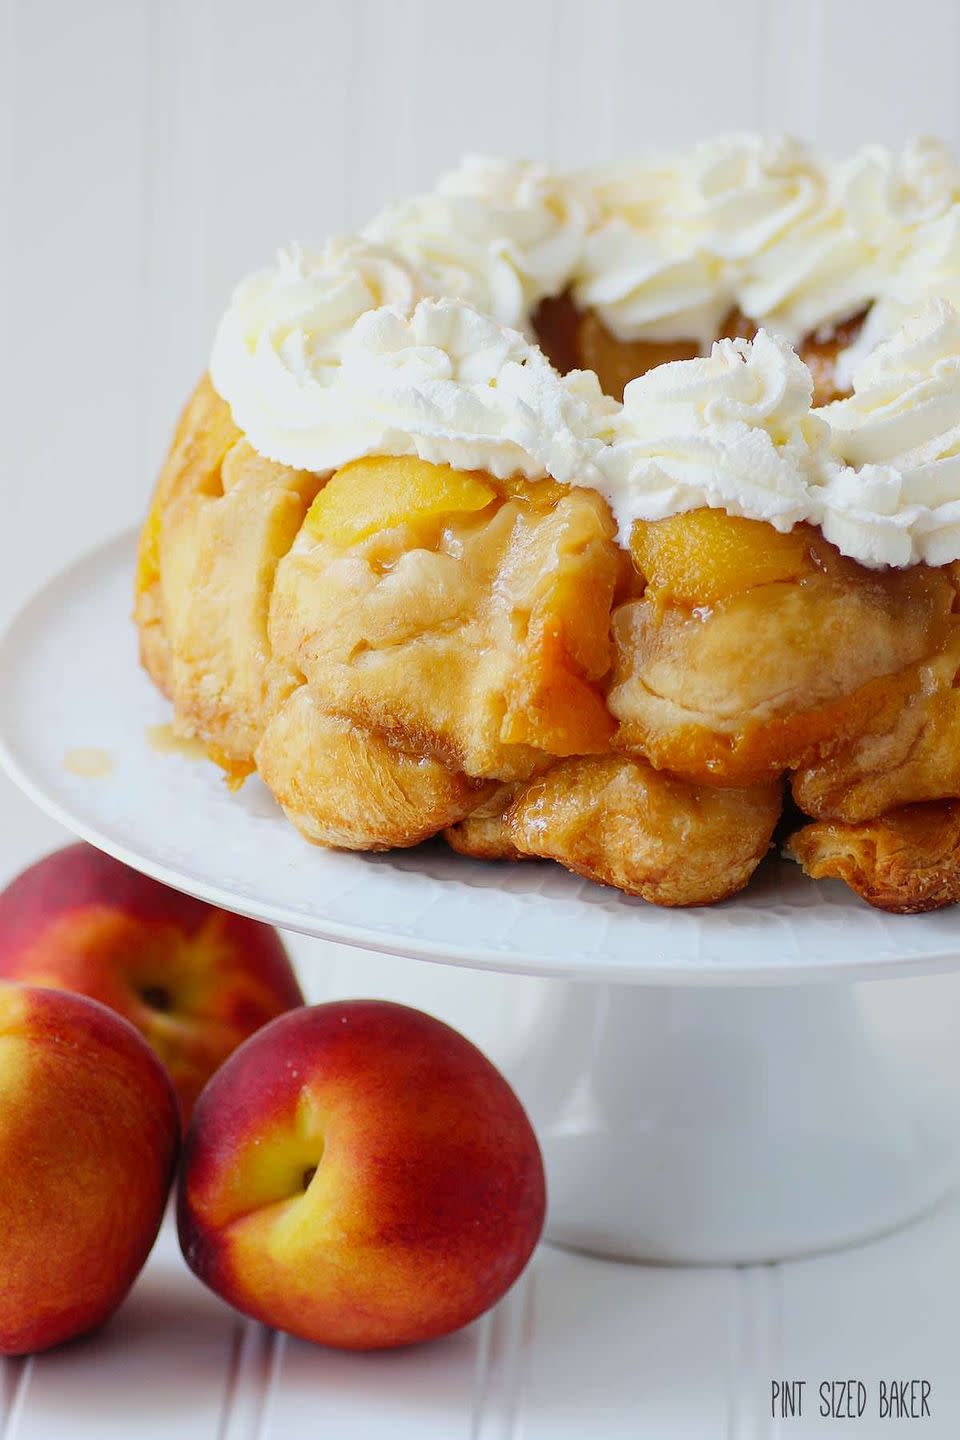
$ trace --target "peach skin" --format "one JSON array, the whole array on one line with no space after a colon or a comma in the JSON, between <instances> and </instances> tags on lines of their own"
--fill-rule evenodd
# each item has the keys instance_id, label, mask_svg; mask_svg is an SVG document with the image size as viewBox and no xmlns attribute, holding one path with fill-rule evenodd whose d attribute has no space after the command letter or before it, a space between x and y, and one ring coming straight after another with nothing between
<instances>
[{"instance_id":1,"label":"peach skin","mask_svg":"<svg viewBox=\"0 0 960 1440\"><path fill-rule=\"evenodd\" d=\"M122 1301L150 1253L161 1221L174 1168L179 1135L177 1099L163 1066L132 1025L92 1000L67 993L0 982L0 1285L0 1352L8 1355L39 1351L79 1335L104 1322Z\"/></svg>"},{"instance_id":2,"label":"peach skin","mask_svg":"<svg viewBox=\"0 0 960 1440\"><path fill-rule=\"evenodd\" d=\"M165 1062L176 1088L185 1124L203 1084L238 1044L270 1019L302 1003L302 995L278 934L266 925L228 913L163 885L82 842L56 851L25 871L0 896L0 978L80 993L102 1002L132 1022Z\"/></svg>"},{"instance_id":3,"label":"peach skin","mask_svg":"<svg viewBox=\"0 0 960 1440\"><path fill-rule=\"evenodd\" d=\"M545 1183L539 1147L525 1112L507 1082L479 1050L456 1031L426 1014L393 1003L357 1000L300 1009L271 1023L241 1047L211 1081L197 1107L187 1141L179 1191L179 1238L188 1264L213 1290L248 1315L307 1340L345 1349L376 1349L429 1340L464 1326L494 1304L520 1274L534 1249L544 1221Z\"/></svg>"}]
</instances>

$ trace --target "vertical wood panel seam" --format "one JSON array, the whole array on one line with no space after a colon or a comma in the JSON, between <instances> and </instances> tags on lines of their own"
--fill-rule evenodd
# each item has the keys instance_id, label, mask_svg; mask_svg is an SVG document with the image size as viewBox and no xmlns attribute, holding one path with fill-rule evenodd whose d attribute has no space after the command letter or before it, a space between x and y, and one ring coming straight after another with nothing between
<instances>
[{"instance_id":1,"label":"vertical wood panel seam","mask_svg":"<svg viewBox=\"0 0 960 1440\"><path fill-rule=\"evenodd\" d=\"M238 1319L234 1328L216 1440L259 1440L269 1433L270 1418L284 1354L283 1337L275 1331L251 1319Z\"/></svg>"},{"instance_id":2,"label":"vertical wood panel seam","mask_svg":"<svg viewBox=\"0 0 960 1440\"><path fill-rule=\"evenodd\" d=\"M18 258L14 253L14 185L18 128L16 109L18 52L16 45L18 0L3 0L0 39L0 100L4 118L0 125L2 203L0 221L0 261L3 277L0 301L0 320L5 337L12 337L14 330L13 277L19 274ZM13 362L13 345L7 342L0 353L0 383L4 394L12 403L7 413L4 465L11 479L23 457L20 452L21 437L20 406L17 402L17 390L22 381ZM7 532L10 537L17 528L11 525Z\"/></svg>"},{"instance_id":3,"label":"vertical wood panel seam","mask_svg":"<svg viewBox=\"0 0 960 1440\"><path fill-rule=\"evenodd\" d=\"M755 61L757 68L758 82L755 88L755 124L763 133L770 129L767 78L771 72L772 28L770 21L771 5L759 0L755 7L754 23L755 31Z\"/></svg>"},{"instance_id":4,"label":"vertical wood panel seam","mask_svg":"<svg viewBox=\"0 0 960 1440\"><path fill-rule=\"evenodd\" d=\"M231 1426L239 1387L241 1370L241 1358L246 1322L239 1318L233 1324L225 1381L217 1432L217 1440L227 1440Z\"/></svg>"},{"instance_id":5,"label":"vertical wood panel seam","mask_svg":"<svg viewBox=\"0 0 960 1440\"><path fill-rule=\"evenodd\" d=\"M522 1300L522 1325L516 1365L513 1378L514 1382L512 1397L511 1436L519 1436L525 1427L522 1423L522 1412L535 1340L537 1317L537 1277L536 1258L526 1272Z\"/></svg>"},{"instance_id":6,"label":"vertical wood panel seam","mask_svg":"<svg viewBox=\"0 0 960 1440\"><path fill-rule=\"evenodd\" d=\"M745 1349L746 1293L742 1271L733 1271L733 1315L730 1340L730 1353L728 1359L726 1398L723 1435L725 1440L737 1440L740 1423L739 1411L740 1403L740 1377L743 1366L743 1357Z\"/></svg>"},{"instance_id":7,"label":"vertical wood panel seam","mask_svg":"<svg viewBox=\"0 0 960 1440\"><path fill-rule=\"evenodd\" d=\"M725 1440L774 1440L780 1433L768 1406L770 1380L780 1375L782 1342L782 1284L779 1264L761 1264L741 1267L735 1271L735 1309L724 1432Z\"/></svg>"},{"instance_id":8,"label":"vertical wood panel seam","mask_svg":"<svg viewBox=\"0 0 960 1440\"><path fill-rule=\"evenodd\" d=\"M823 74L825 62L825 49L824 0L809 0L810 27L808 64L811 76L810 93L810 108L807 121L809 138L823 144L822 128L823 122Z\"/></svg>"},{"instance_id":9,"label":"vertical wood panel seam","mask_svg":"<svg viewBox=\"0 0 960 1440\"><path fill-rule=\"evenodd\" d=\"M470 1431L471 1440L513 1440L521 1431L522 1405L535 1332L535 1282L536 1264L536 1259L507 1295L496 1307L489 1318L488 1332L481 1337L481 1352L477 1358L474 1403Z\"/></svg>"},{"instance_id":10,"label":"vertical wood panel seam","mask_svg":"<svg viewBox=\"0 0 960 1440\"><path fill-rule=\"evenodd\" d=\"M768 1339L767 1352L770 1374L769 1378L782 1377L786 1369L783 1352L784 1344L784 1289L782 1264L778 1262L765 1267L769 1300L767 1321L768 1327ZM783 1429L778 1420L774 1418L771 1423L770 1430L772 1440L779 1440Z\"/></svg>"},{"instance_id":11,"label":"vertical wood panel seam","mask_svg":"<svg viewBox=\"0 0 960 1440\"><path fill-rule=\"evenodd\" d=\"M140 320L139 330L140 342L135 360L137 378L135 462L137 476L145 478L148 473L147 439L150 427L150 388L147 369L148 357L152 352L152 305L154 266L154 228L157 221L156 146L160 131L158 125L158 100L161 93L158 71L162 56L168 52L157 43L161 17L169 16L171 9L152 0L147 0L144 46L139 189L140 210L139 237L139 294L137 301ZM172 77L166 75L167 90Z\"/></svg>"},{"instance_id":12,"label":"vertical wood panel seam","mask_svg":"<svg viewBox=\"0 0 960 1440\"><path fill-rule=\"evenodd\" d=\"M549 39L547 50L550 80L547 86L547 113L545 124L546 154L543 159L552 166L561 162L558 153L558 103L565 90L561 82L564 68L561 56L561 41L563 8L559 0L554 0L551 10L551 19ZM579 87L574 87L574 94L580 94Z\"/></svg>"},{"instance_id":13,"label":"vertical wood panel seam","mask_svg":"<svg viewBox=\"0 0 960 1440\"><path fill-rule=\"evenodd\" d=\"M269 1434L270 1424L285 1357L287 1338L285 1334L271 1329L267 1332L266 1351L266 1362L262 1400L255 1436L255 1440L261 1440Z\"/></svg>"},{"instance_id":14,"label":"vertical wood panel seam","mask_svg":"<svg viewBox=\"0 0 960 1440\"><path fill-rule=\"evenodd\" d=\"M490 1361L494 1326L495 1327L500 1309L496 1308L483 1317L479 1324L479 1333L473 1377L469 1440L481 1440L490 1379Z\"/></svg>"},{"instance_id":15,"label":"vertical wood panel seam","mask_svg":"<svg viewBox=\"0 0 960 1440\"><path fill-rule=\"evenodd\" d=\"M23 1416L29 1384L35 1362L33 1356L28 1356L3 1360L3 1378L4 1382L0 1396L5 1402L0 1413L0 1440L15 1440Z\"/></svg>"},{"instance_id":16,"label":"vertical wood panel seam","mask_svg":"<svg viewBox=\"0 0 960 1440\"><path fill-rule=\"evenodd\" d=\"M344 131L347 138L345 162L343 169L344 192L342 208L345 228L351 231L355 230L361 222L357 213L357 186L354 179L355 169L360 162L354 151L358 127L352 124ZM348 54L345 59L349 74L356 77L364 75L365 22L366 0L355 0L350 9L350 23L348 35Z\"/></svg>"}]
</instances>

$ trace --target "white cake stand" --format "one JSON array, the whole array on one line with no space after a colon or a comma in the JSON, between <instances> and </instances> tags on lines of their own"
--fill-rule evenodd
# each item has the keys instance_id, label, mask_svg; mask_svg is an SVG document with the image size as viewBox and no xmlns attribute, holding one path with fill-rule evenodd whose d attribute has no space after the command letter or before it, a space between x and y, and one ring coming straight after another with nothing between
<instances>
[{"instance_id":1,"label":"white cake stand","mask_svg":"<svg viewBox=\"0 0 960 1440\"><path fill-rule=\"evenodd\" d=\"M955 969L960 955L957 913L892 918L869 909L838 884L813 885L788 863L771 861L744 896L711 909L672 912L645 905L544 864L492 865L465 860L437 845L380 857L329 853L305 845L256 778L232 795L211 764L151 746L147 732L170 718L167 706L139 670L130 618L134 539L113 540L63 572L27 604L0 642L0 759L11 777L47 812L80 836L150 875L227 908L318 937L427 960L552 977L573 983L545 985L535 1038L512 1075L538 1126L547 1159L551 1197L549 1234L560 1243L621 1257L678 1262L749 1262L804 1254L879 1234L932 1206L960 1173L948 1083L958 1028L945 1020L941 986L926 1006L875 1003L873 996L912 988L859 982ZM913 1030L899 1020L910 1009Z\"/></svg>"}]
</instances>

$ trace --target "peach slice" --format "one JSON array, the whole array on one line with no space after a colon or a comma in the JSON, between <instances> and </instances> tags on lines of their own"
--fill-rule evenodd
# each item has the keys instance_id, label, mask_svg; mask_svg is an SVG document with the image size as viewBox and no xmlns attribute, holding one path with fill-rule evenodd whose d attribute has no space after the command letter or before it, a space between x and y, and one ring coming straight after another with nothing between
<instances>
[{"instance_id":1,"label":"peach slice","mask_svg":"<svg viewBox=\"0 0 960 1440\"><path fill-rule=\"evenodd\" d=\"M140 597L159 581L161 575L160 556L160 537L162 518L160 506L153 504L149 512L139 539L135 581L135 594Z\"/></svg>"},{"instance_id":2,"label":"peach slice","mask_svg":"<svg viewBox=\"0 0 960 1440\"><path fill-rule=\"evenodd\" d=\"M349 463L338 470L314 501L307 516L307 526L314 535L344 549L376 533L408 521L427 520L448 514L481 511L496 497L495 488L472 472L458 470L446 465L437 465L412 457L368 457Z\"/></svg>"},{"instance_id":3,"label":"peach slice","mask_svg":"<svg viewBox=\"0 0 960 1440\"><path fill-rule=\"evenodd\" d=\"M604 393L621 401L625 387L632 380L665 363L696 358L699 353L699 345L695 340L679 339L674 341L620 340L609 331L594 311L587 311L581 316L578 331L578 361L581 366L596 373Z\"/></svg>"},{"instance_id":4,"label":"peach slice","mask_svg":"<svg viewBox=\"0 0 960 1440\"><path fill-rule=\"evenodd\" d=\"M710 606L723 599L761 585L798 579L815 568L811 553L811 534L807 527L799 526L784 535L766 522L729 515L724 510L703 508L651 522L637 521L631 537L631 550L638 569L659 598L689 606Z\"/></svg>"}]
</instances>

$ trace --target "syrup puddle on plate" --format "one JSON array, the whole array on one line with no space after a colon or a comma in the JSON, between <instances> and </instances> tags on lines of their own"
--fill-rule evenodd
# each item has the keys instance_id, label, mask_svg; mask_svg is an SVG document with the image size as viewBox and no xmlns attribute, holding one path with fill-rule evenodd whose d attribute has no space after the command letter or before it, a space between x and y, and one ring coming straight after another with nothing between
<instances>
[{"instance_id":1,"label":"syrup puddle on plate","mask_svg":"<svg viewBox=\"0 0 960 1440\"><path fill-rule=\"evenodd\" d=\"M184 737L176 734L169 723L149 725L146 730L147 741L151 749L160 754L179 754L189 758L205 760L208 756L204 742L194 737Z\"/></svg>"},{"instance_id":2,"label":"syrup puddle on plate","mask_svg":"<svg viewBox=\"0 0 960 1440\"><path fill-rule=\"evenodd\" d=\"M64 755L63 768L73 775L91 779L102 778L110 774L114 767L114 761L109 751L98 747L77 747L68 750Z\"/></svg>"}]
</instances>

